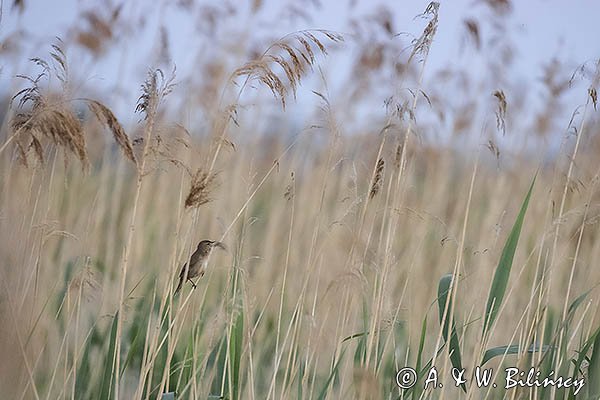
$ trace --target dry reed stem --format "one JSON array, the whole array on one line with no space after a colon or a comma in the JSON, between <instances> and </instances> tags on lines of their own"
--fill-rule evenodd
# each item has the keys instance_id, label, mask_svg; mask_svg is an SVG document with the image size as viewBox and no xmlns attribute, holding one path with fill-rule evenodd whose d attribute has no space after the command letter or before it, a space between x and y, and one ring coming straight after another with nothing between
<instances>
[{"instance_id":1,"label":"dry reed stem","mask_svg":"<svg viewBox=\"0 0 600 400\"><path fill-rule=\"evenodd\" d=\"M137 171L138 171L129 227L125 246L123 250L123 256L121 262L121 272L119 290L119 306L116 327L116 338L115 348L113 356L113 372L116 371L115 386L115 399L119 399L120 379L120 354L122 338L122 332L125 288L129 262L129 257L132 245L140 199L142 183L145 173L145 169L157 115L159 103L162 99L172 91L174 76L166 80L160 69L149 71L147 78L141 86L142 94L139 99L136 108L136 112L140 112L144 114L145 125L144 130L144 147L141 159Z\"/></svg>"},{"instance_id":2,"label":"dry reed stem","mask_svg":"<svg viewBox=\"0 0 600 400\"><path fill-rule=\"evenodd\" d=\"M429 21L421 36L413 42L413 49L407 63L411 61L415 55L422 55L423 57L418 80L418 89L421 90L425 68L428 59L430 46L437 31L438 23L439 3L430 2L422 16L429 18ZM417 96L413 95L413 100L411 108L395 106L397 110L403 109L408 110L410 116L404 136L399 159L399 166L396 181L396 193L400 187L401 179L404 175L406 167L406 156L408 141L413 129L413 123L415 123L414 112L417 102ZM366 368L370 368L373 349L377 342L377 325L380 318L381 306L384 292L382 289L379 294L379 301L373 300L377 306L370 320L369 330L375 334L368 336L366 359L364 362ZM383 149L393 117L401 118L403 116L397 112L391 112L383 131L381 142L378 150L377 159L381 157ZM385 254L384 269L380 276L382 286L385 278L389 272L390 265L389 258L389 252ZM364 229L367 207L366 201L362 211L360 219L359 232L358 237ZM397 219L400 217L396 214L394 217L397 222L390 225L394 227L390 237L394 237L398 224ZM350 261L355 244L355 240L351 248L350 254L347 258L346 264ZM377 166L376 164L372 173L372 180L376 176ZM363 264L366 257L367 247L363 254ZM399 201L397 196L393 201L395 202ZM398 209L398 206L394 206L393 209ZM398 153L398 147L395 152Z\"/></svg>"},{"instance_id":3,"label":"dry reed stem","mask_svg":"<svg viewBox=\"0 0 600 400\"><path fill-rule=\"evenodd\" d=\"M568 170L566 177L565 186L562 194L557 221L559 221L563 218L567 194L575 165L575 159L578 153L581 139L585 131L587 119L587 114L590 102L593 98L590 96L586 101L582 115L580 124L580 128L576 137L576 141L570 158ZM561 223L557 223L554 234L554 238L551 252L550 265L554 267L556 260L556 254ZM559 366L563 360L563 353L557 358L555 366ZM600 61L597 65L596 74L596 80L600 75ZM563 336L560 336L558 345L559 349L563 345ZM566 299L563 311L563 318L565 317L567 308L566 307L566 303L569 299ZM550 274L550 282L552 279L553 274ZM571 283L569 281L569 292Z\"/></svg>"},{"instance_id":4,"label":"dry reed stem","mask_svg":"<svg viewBox=\"0 0 600 400\"><path fill-rule=\"evenodd\" d=\"M16 337L18 341L20 352L23 358L24 363L27 371L29 381L28 382L31 386L36 400L39 400L40 398L35 381L33 373L33 370L30 365L22 338L22 335L17 331ZM11 298L7 280L4 275L4 271L0 269L1 276L0 279L4 285L5 292L7 296L7 302L10 313L13 321L13 325L16 329L18 326L17 318L16 317L13 303Z\"/></svg>"}]
</instances>

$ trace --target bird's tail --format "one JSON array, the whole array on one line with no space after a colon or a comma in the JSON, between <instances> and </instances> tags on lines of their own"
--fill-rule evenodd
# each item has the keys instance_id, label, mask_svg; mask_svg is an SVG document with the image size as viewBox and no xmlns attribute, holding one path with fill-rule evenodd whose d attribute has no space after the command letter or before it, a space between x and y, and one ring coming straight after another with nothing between
<instances>
[{"instance_id":1,"label":"bird's tail","mask_svg":"<svg viewBox=\"0 0 600 400\"><path fill-rule=\"evenodd\" d=\"M174 296L180 291L182 287L184 282L184 277L182 276L184 275L180 276L179 282L177 287L174 292Z\"/></svg>"}]
</instances>

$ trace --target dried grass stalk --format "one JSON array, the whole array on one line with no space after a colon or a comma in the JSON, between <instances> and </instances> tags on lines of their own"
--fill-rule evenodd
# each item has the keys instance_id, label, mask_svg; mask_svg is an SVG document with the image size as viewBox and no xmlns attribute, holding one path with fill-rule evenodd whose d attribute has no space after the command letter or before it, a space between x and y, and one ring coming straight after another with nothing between
<instances>
[{"instance_id":1,"label":"dried grass stalk","mask_svg":"<svg viewBox=\"0 0 600 400\"><path fill-rule=\"evenodd\" d=\"M185 207L198 207L212 201L210 195L216 184L216 175L205 171L199 168L192 180L192 184L188 195L185 201Z\"/></svg>"},{"instance_id":2,"label":"dried grass stalk","mask_svg":"<svg viewBox=\"0 0 600 400\"><path fill-rule=\"evenodd\" d=\"M597 103L598 99L597 96L597 92L595 88L594 87L590 87L588 90L588 93L593 103L594 109L595 110L597 110Z\"/></svg>"},{"instance_id":3,"label":"dried grass stalk","mask_svg":"<svg viewBox=\"0 0 600 400\"><path fill-rule=\"evenodd\" d=\"M467 19L464 21L465 27L469 36L473 41L476 48L478 51L481 47L481 35L480 31L479 26L476 20L472 19Z\"/></svg>"},{"instance_id":4,"label":"dried grass stalk","mask_svg":"<svg viewBox=\"0 0 600 400\"><path fill-rule=\"evenodd\" d=\"M112 133L117 143L124 153L127 158L135 164L138 165L134 154L132 145L130 140L124 129L110 109L98 101L92 100L88 100L88 106L91 111L101 123L105 125Z\"/></svg>"},{"instance_id":5,"label":"dried grass stalk","mask_svg":"<svg viewBox=\"0 0 600 400\"><path fill-rule=\"evenodd\" d=\"M413 48L408 60L407 63L410 63L414 56L419 55L424 55L428 54L433 38L437 31L439 10L440 4L437 2L430 2L421 17L425 18L429 18L429 22L419 38L415 39L412 44Z\"/></svg>"},{"instance_id":6,"label":"dried grass stalk","mask_svg":"<svg viewBox=\"0 0 600 400\"><path fill-rule=\"evenodd\" d=\"M44 162L44 158L42 145L35 135L31 135L31 142L29 146L29 148L33 148L36 155L42 165Z\"/></svg>"},{"instance_id":7,"label":"dried grass stalk","mask_svg":"<svg viewBox=\"0 0 600 400\"><path fill-rule=\"evenodd\" d=\"M33 147L39 157L41 154L41 145L37 138L37 134L49 139L55 144L68 150L75 154L86 169L89 162L86 147L85 139L81 123L71 110L61 107L40 106L33 107L31 111L16 114L11 123L11 127L14 133L20 131L20 136L30 137L33 141Z\"/></svg>"},{"instance_id":8,"label":"dried grass stalk","mask_svg":"<svg viewBox=\"0 0 600 400\"><path fill-rule=\"evenodd\" d=\"M250 61L234 71L233 77L245 76L250 80L256 80L262 83L270 89L275 98L279 100L285 110L287 93L291 90L295 97L298 86L307 69L311 69L315 62L315 52L327 54L326 46L318 36L335 43L343 41L342 36L333 32L322 30L301 31L287 36L271 45L258 59ZM277 64L283 71L285 78L280 77L273 69ZM284 54L276 54L276 50ZM287 85L283 82L287 79Z\"/></svg>"},{"instance_id":9,"label":"dried grass stalk","mask_svg":"<svg viewBox=\"0 0 600 400\"><path fill-rule=\"evenodd\" d=\"M61 83L65 92L68 84L68 72L66 55L61 48L62 42L58 37L58 44L53 44L51 55L53 69L50 63L40 58L34 58L30 60L42 68L42 72L35 78L22 75L17 76L29 82L29 86L16 93L11 99L11 103L19 98L18 108L26 110L15 114L10 123L12 134L16 136L18 149L21 157L27 156L21 140L29 140L28 152L32 147L39 160L43 162L43 149L39 138L46 137L56 145L65 149L76 155L85 169L89 164L82 125L80 121L69 108L65 105L68 101L64 99L51 103L43 94L39 84L44 79L49 79L52 70ZM66 152L65 159L69 160Z\"/></svg>"},{"instance_id":10,"label":"dried grass stalk","mask_svg":"<svg viewBox=\"0 0 600 400\"><path fill-rule=\"evenodd\" d=\"M377 163L374 177L371 186L369 194L369 199L374 198L378 193L381 187L383 179L383 175L385 162L384 162L383 158L380 158Z\"/></svg>"},{"instance_id":11,"label":"dried grass stalk","mask_svg":"<svg viewBox=\"0 0 600 400\"><path fill-rule=\"evenodd\" d=\"M499 159L500 155L500 151L498 147L492 139L489 139L487 144L486 146L494 156L497 159Z\"/></svg>"},{"instance_id":12,"label":"dried grass stalk","mask_svg":"<svg viewBox=\"0 0 600 400\"><path fill-rule=\"evenodd\" d=\"M28 167L27 153L26 151L23 144L20 140L16 140L16 145L18 153L18 161L20 161L27 169Z\"/></svg>"},{"instance_id":13,"label":"dried grass stalk","mask_svg":"<svg viewBox=\"0 0 600 400\"><path fill-rule=\"evenodd\" d=\"M399 169L401 165L402 154L403 148L403 143L399 141L396 147L394 162L394 167L397 169Z\"/></svg>"},{"instance_id":14,"label":"dried grass stalk","mask_svg":"<svg viewBox=\"0 0 600 400\"><path fill-rule=\"evenodd\" d=\"M507 101L504 92L501 90L497 90L492 94L497 98L498 102L496 113L496 117L497 129L501 131L505 136L506 130L506 124L505 122L507 110Z\"/></svg>"},{"instance_id":15,"label":"dried grass stalk","mask_svg":"<svg viewBox=\"0 0 600 400\"><path fill-rule=\"evenodd\" d=\"M295 186L295 177L293 171L291 174L291 180L290 184L287 185L284 193L284 197L286 201L290 201L294 198L295 192L294 188Z\"/></svg>"},{"instance_id":16,"label":"dried grass stalk","mask_svg":"<svg viewBox=\"0 0 600 400\"><path fill-rule=\"evenodd\" d=\"M141 86L142 93L138 100L135 111L145 114L145 119L149 118L148 112L156 109L159 103L159 102L172 92L175 85L174 81L176 69L174 68L169 78L166 78L165 75L161 69L149 70L147 78Z\"/></svg>"}]
</instances>

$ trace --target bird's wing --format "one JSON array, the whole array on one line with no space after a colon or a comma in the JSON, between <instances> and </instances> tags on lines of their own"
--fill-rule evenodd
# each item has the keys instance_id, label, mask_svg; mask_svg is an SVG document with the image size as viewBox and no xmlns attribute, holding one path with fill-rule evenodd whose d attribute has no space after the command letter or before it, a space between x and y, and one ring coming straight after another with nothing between
<instances>
[{"instance_id":1,"label":"bird's wing","mask_svg":"<svg viewBox=\"0 0 600 400\"><path fill-rule=\"evenodd\" d=\"M201 255L199 249L196 249L196 250L192 255L190 258L189 262L190 268L197 263ZM180 274L180 277L184 275L186 267L186 266L188 263L187 262L183 264Z\"/></svg>"},{"instance_id":2,"label":"bird's wing","mask_svg":"<svg viewBox=\"0 0 600 400\"><path fill-rule=\"evenodd\" d=\"M198 248L192 255L190 259L190 266L192 266L196 264L200 259L202 255L201 252L202 251Z\"/></svg>"}]
</instances>

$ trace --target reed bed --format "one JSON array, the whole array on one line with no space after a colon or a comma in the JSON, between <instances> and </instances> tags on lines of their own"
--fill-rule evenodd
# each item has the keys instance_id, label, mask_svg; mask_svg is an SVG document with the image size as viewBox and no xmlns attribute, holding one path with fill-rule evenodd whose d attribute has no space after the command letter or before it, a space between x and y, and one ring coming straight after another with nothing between
<instances>
[{"instance_id":1,"label":"reed bed","mask_svg":"<svg viewBox=\"0 0 600 400\"><path fill-rule=\"evenodd\" d=\"M419 117L437 107L439 94L425 92L422 82L438 25L439 3L430 3L422 16L424 28L404 54L401 87L384 99L388 114L368 132L347 134L344 116L326 89L314 92L315 117L290 135L252 135L258 107L248 107L247 93L271 93L282 114L292 112L303 80L325 75L319 70L329 52L347 41L343 34L325 30L300 30L274 41L261 52L232 68L221 84L205 131L171 121L164 110L182 94L175 71L153 68L141 79L135 126L122 125L108 102L75 93L69 84L71 68L62 40L53 44L48 55L33 60L41 74L25 77L22 89L16 90L2 127L0 155L0 317L0 389L2 398L142 399L205 398L248 399L311 399L598 398L600 387L599 259L598 200L597 64L587 66L580 105L567 125L569 132L552 158L526 148L533 140L522 138L524 150L499 145L519 114L502 88L482 94L493 133L476 130L473 144L456 133L465 127L456 117L450 145L423 138ZM207 275L173 296L180 270L201 239L224 241L229 251L211 253ZM501 377L509 366L586 380L583 388L532 387L504 388ZM494 369L497 386L478 388L471 377L477 365ZM406 366L417 370L418 385L400 389L397 373ZM452 368L466 368L468 381L457 387L452 379ZM422 387L434 366L444 387ZM378 60L363 54L365 68ZM477 35L476 22L468 21L471 34ZM81 31L76 40L93 45ZM539 138L540 147L554 144Z\"/></svg>"}]
</instances>

